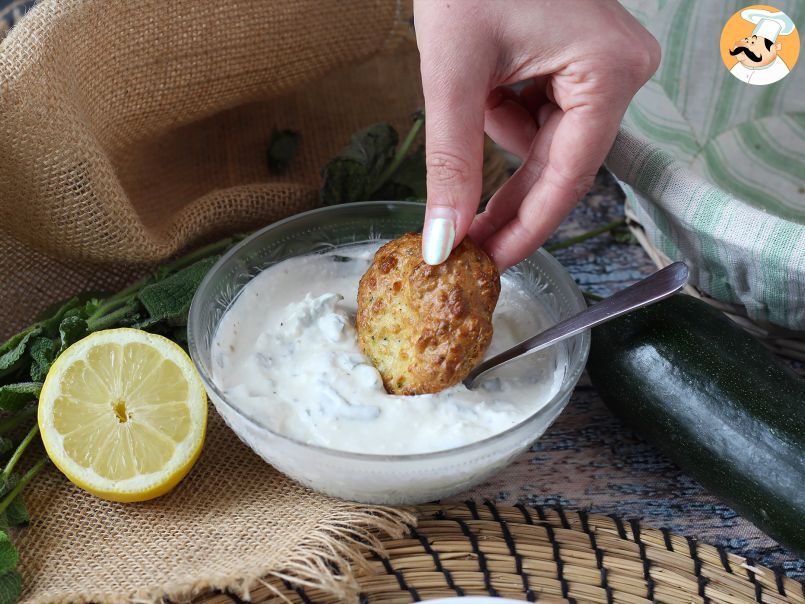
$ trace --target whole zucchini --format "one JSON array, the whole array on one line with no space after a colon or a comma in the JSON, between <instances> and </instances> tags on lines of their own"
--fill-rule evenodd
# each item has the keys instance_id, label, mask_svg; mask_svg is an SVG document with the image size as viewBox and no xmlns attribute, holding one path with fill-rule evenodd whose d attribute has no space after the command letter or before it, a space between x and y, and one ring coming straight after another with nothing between
<instances>
[{"instance_id":1,"label":"whole zucchini","mask_svg":"<svg viewBox=\"0 0 805 604\"><path fill-rule=\"evenodd\" d=\"M687 295L678 295L592 329L592 345L587 369L593 383L607 405L649 442L653 443L712 492L773 537L802 554L805 550L805 381L780 363L764 346L710 305Z\"/></svg>"}]
</instances>

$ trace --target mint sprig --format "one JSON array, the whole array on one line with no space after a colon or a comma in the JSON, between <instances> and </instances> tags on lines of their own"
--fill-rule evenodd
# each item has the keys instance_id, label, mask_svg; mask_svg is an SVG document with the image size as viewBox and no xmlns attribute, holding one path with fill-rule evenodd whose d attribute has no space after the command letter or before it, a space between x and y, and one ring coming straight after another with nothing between
<instances>
[{"instance_id":1,"label":"mint sprig","mask_svg":"<svg viewBox=\"0 0 805 604\"><path fill-rule=\"evenodd\" d=\"M21 581L16 569L18 554L10 538L9 529L28 525L28 514L23 498L23 490L49 463L47 456L41 456L21 475L15 470L22 465L24 454L40 438L36 421L37 403L43 380L56 358L71 345L92 332L109 328L129 326L163 334L181 343L186 342L186 338L177 337L177 330L184 330L191 300L203 276L219 256L244 237L235 236L205 246L164 265L151 274L112 296L97 292L86 292L50 306L36 322L0 344L0 463L4 463L0 472L0 604L17 601L21 592ZM26 431L19 441L20 430Z\"/></svg>"}]
</instances>

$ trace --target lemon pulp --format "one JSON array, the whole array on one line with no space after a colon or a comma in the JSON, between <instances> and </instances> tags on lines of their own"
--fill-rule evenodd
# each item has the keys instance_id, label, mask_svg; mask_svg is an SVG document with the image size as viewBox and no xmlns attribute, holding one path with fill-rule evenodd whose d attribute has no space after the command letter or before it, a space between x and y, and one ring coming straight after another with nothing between
<instances>
[{"instance_id":1,"label":"lemon pulp","mask_svg":"<svg viewBox=\"0 0 805 604\"><path fill-rule=\"evenodd\" d=\"M68 348L55 362L44 383L39 404L39 424L46 450L56 466L76 485L100 497L117 501L141 501L162 495L176 485L188 472L201 452L206 427L207 405L203 385L191 361L180 347L166 338L134 329L114 329L94 333Z\"/></svg>"}]
</instances>

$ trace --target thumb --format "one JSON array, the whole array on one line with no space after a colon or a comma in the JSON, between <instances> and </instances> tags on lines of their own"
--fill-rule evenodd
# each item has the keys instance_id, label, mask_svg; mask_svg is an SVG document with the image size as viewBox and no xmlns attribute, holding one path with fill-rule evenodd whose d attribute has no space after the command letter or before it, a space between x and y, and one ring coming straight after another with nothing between
<instances>
[{"instance_id":1,"label":"thumb","mask_svg":"<svg viewBox=\"0 0 805 604\"><path fill-rule=\"evenodd\" d=\"M479 205L482 189L484 129L484 107L486 99L486 78L467 72L454 62L448 65L441 61L427 62L423 60L422 76L426 121L427 208L423 233L423 257L426 263L434 265L444 262L455 245L461 242L468 230Z\"/></svg>"}]
</instances>

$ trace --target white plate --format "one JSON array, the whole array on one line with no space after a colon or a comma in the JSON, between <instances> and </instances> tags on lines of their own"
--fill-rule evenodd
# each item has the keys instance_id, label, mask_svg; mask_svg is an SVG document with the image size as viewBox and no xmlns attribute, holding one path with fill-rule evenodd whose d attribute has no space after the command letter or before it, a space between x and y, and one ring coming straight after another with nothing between
<instances>
[{"instance_id":1,"label":"white plate","mask_svg":"<svg viewBox=\"0 0 805 604\"><path fill-rule=\"evenodd\" d=\"M421 600L432 604L519 604L525 600L517 600L494 597L478 596L466 596L464 597L457 597L443 598L431 600Z\"/></svg>"}]
</instances>

